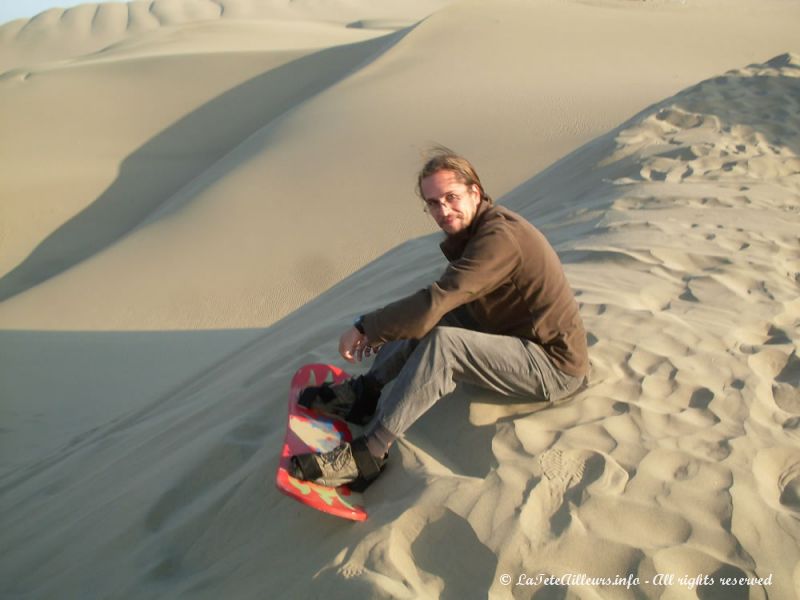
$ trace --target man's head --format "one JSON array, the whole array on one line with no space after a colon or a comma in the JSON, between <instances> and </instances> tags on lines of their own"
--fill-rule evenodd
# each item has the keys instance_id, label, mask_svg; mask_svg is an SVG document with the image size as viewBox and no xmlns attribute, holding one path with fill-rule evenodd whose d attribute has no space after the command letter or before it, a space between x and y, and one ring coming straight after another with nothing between
<instances>
[{"instance_id":1,"label":"man's head","mask_svg":"<svg viewBox=\"0 0 800 600\"><path fill-rule=\"evenodd\" d=\"M476 171L468 160L443 147L438 147L432 157L427 161L418 175L417 192L425 203L427 212L433 217L439 227L448 235L453 235L468 228L477 213L478 207L483 200L492 205L492 199L485 192Z\"/></svg>"}]
</instances>

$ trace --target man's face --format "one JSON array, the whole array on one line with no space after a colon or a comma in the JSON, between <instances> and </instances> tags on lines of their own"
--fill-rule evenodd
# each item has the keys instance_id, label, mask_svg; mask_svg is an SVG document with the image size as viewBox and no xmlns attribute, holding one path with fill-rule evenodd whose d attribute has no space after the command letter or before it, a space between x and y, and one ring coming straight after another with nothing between
<instances>
[{"instance_id":1,"label":"man's face","mask_svg":"<svg viewBox=\"0 0 800 600\"><path fill-rule=\"evenodd\" d=\"M453 171L443 170L424 178L421 183L421 191L428 211L442 230L449 235L453 235L468 228L474 218L481 200L478 185L468 186L461 182Z\"/></svg>"}]
</instances>

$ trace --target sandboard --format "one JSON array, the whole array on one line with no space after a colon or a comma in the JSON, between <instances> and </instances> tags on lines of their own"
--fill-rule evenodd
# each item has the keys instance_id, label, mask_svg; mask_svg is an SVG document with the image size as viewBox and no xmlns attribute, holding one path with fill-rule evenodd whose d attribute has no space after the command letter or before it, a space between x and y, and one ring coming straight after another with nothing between
<instances>
[{"instance_id":1,"label":"sandboard","mask_svg":"<svg viewBox=\"0 0 800 600\"><path fill-rule=\"evenodd\" d=\"M335 366L323 364L310 364L302 367L296 372L292 380L289 395L287 428L276 477L276 483L279 490L290 497L319 511L350 520L363 521L369 517L364 509L361 495L344 486L333 488L297 479L290 474L291 459L293 455L311 452L328 452L345 441L350 442L353 437L349 424L344 420L323 415L299 405L298 400L301 391L308 386L318 386L325 382L338 383L349 378L348 374Z\"/></svg>"}]
</instances>

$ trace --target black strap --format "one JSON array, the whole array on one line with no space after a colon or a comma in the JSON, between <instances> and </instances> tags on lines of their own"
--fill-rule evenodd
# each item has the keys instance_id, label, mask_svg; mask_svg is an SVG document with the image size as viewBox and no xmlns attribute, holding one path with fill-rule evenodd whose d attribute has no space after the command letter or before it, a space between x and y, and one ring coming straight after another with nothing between
<instances>
[{"instance_id":1,"label":"black strap","mask_svg":"<svg viewBox=\"0 0 800 600\"><path fill-rule=\"evenodd\" d=\"M354 460L359 471L360 477L369 482L377 478L381 471L378 461L373 457L368 448L364 437L359 437L351 442L351 448Z\"/></svg>"},{"instance_id":2,"label":"black strap","mask_svg":"<svg viewBox=\"0 0 800 600\"><path fill-rule=\"evenodd\" d=\"M335 394L330 388L330 384L326 382L321 386L315 386L304 388L299 395L298 402L299 405L309 409L313 408L314 401L318 396L322 403L326 404L332 400L335 396Z\"/></svg>"},{"instance_id":3,"label":"black strap","mask_svg":"<svg viewBox=\"0 0 800 600\"><path fill-rule=\"evenodd\" d=\"M291 458L291 463L292 467L291 474L298 479L308 481L313 481L321 477L322 473L316 460L315 461L312 454L304 454L300 455L296 455Z\"/></svg>"},{"instance_id":4,"label":"black strap","mask_svg":"<svg viewBox=\"0 0 800 600\"><path fill-rule=\"evenodd\" d=\"M381 391L376 382L367 375L362 375L352 381L352 388L356 399L345 419L349 422L361 425L365 425L370 421L376 410L378 401Z\"/></svg>"}]
</instances>

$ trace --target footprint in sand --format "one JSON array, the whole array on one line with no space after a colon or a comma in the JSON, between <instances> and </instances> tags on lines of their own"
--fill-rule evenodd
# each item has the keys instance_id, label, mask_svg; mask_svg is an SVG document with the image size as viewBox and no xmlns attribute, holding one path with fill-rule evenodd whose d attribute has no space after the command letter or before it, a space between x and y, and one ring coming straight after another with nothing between
<instances>
[{"instance_id":1,"label":"footprint in sand","mask_svg":"<svg viewBox=\"0 0 800 600\"><path fill-rule=\"evenodd\" d=\"M379 528L369 534L356 545L345 562L337 568L337 573L345 579L350 579L364 577L375 580L377 573L381 571L381 564L398 549L392 547L386 528ZM400 529L408 526L409 518L407 514L394 523ZM368 565L373 566L376 570L371 569Z\"/></svg>"},{"instance_id":2,"label":"footprint in sand","mask_svg":"<svg viewBox=\"0 0 800 600\"><path fill-rule=\"evenodd\" d=\"M336 570L337 574L346 579L360 578L366 575L371 571L365 566L374 552L380 555L380 551L387 543L381 538L380 529L370 533L354 548L346 562Z\"/></svg>"},{"instance_id":3,"label":"footprint in sand","mask_svg":"<svg viewBox=\"0 0 800 600\"><path fill-rule=\"evenodd\" d=\"M753 471L763 498L769 504L779 511L800 515L800 452L794 448L771 448L760 451L753 460Z\"/></svg>"},{"instance_id":4,"label":"footprint in sand","mask_svg":"<svg viewBox=\"0 0 800 600\"><path fill-rule=\"evenodd\" d=\"M754 373L763 379L771 382L771 394L776 406L793 416L800 415L800 359L795 352L787 356L786 352L777 349L769 348L750 356L748 363Z\"/></svg>"},{"instance_id":5,"label":"footprint in sand","mask_svg":"<svg viewBox=\"0 0 800 600\"><path fill-rule=\"evenodd\" d=\"M365 568L361 565L353 563L348 563L342 566L338 571L339 574L346 579L349 579L361 576L365 572Z\"/></svg>"},{"instance_id":6,"label":"footprint in sand","mask_svg":"<svg viewBox=\"0 0 800 600\"><path fill-rule=\"evenodd\" d=\"M550 482L552 486L563 493L582 479L584 473L585 463L585 457L582 452L574 451L567 451L566 453L558 449L551 449L540 455L539 461L544 479Z\"/></svg>"},{"instance_id":7,"label":"footprint in sand","mask_svg":"<svg viewBox=\"0 0 800 600\"><path fill-rule=\"evenodd\" d=\"M565 506L564 500L566 493L583 479L588 453L584 451L551 449L539 455L539 463L542 473L542 479L531 491L520 512L520 529L533 546L538 545L548 537L548 532L555 533L566 526L563 519L558 518Z\"/></svg>"},{"instance_id":8,"label":"footprint in sand","mask_svg":"<svg viewBox=\"0 0 800 600\"><path fill-rule=\"evenodd\" d=\"M786 507L795 512L800 512L800 465L794 465L791 469L784 472L778 482L779 488L781 491L779 499L781 504Z\"/></svg>"},{"instance_id":9,"label":"footprint in sand","mask_svg":"<svg viewBox=\"0 0 800 600\"><path fill-rule=\"evenodd\" d=\"M430 576L421 571L419 565L412 557L421 554L412 550L412 546L434 516L442 513L437 505L432 512L418 507L407 511L392 523L371 532L360 541L336 571L340 577L347 580L360 580L373 589L373 595L377 593L382 597L431 597L434 593ZM400 536L393 533L397 531L404 532ZM455 544L462 550L463 545ZM361 585L356 581L355 585Z\"/></svg>"},{"instance_id":10,"label":"footprint in sand","mask_svg":"<svg viewBox=\"0 0 800 600\"><path fill-rule=\"evenodd\" d=\"M800 415L800 359L795 351L791 354L782 370L776 375L773 387L773 396L776 404L783 410L793 415Z\"/></svg>"}]
</instances>

